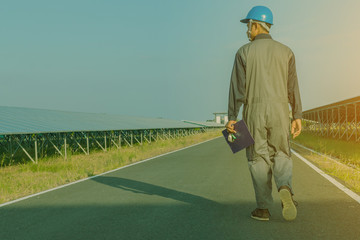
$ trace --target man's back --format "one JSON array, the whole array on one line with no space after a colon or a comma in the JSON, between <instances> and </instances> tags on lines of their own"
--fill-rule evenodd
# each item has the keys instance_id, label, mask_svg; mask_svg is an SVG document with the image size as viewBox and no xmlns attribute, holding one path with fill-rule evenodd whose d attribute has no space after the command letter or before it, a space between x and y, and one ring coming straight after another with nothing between
<instances>
[{"instance_id":1,"label":"man's back","mask_svg":"<svg viewBox=\"0 0 360 240\"><path fill-rule=\"evenodd\" d=\"M246 94L247 104L258 103L271 103L278 102L288 103L288 76L289 62L293 55L292 51L286 46L278 42L271 39L270 35L263 34L256 37L257 40L245 45L239 49L239 53L243 61L246 75Z\"/></svg>"}]
</instances>

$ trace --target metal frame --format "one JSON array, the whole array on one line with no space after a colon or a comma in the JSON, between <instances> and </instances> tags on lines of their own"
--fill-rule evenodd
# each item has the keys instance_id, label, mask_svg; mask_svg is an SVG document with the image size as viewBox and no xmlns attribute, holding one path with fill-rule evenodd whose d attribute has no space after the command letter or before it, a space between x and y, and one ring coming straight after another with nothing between
<instances>
[{"instance_id":1,"label":"metal frame","mask_svg":"<svg viewBox=\"0 0 360 240\"><path fill-rule=\"evenodd\" d=\"M317 108L306 111L303 114L303 120L304 124L303 131L307 131L320 136L325 136L340 139L344 139L350 141L360 142L360 96L355 98L351 99L332 104Z\"/></svg>"},{"instance_id":2,"label":"metal frame","mask_svg":"<svg viewBox=\"0 0 360 240\"><path fill-rule=\"evenodd\" d=\"M84 131L76 132L42 133L24 134L0 135L0 154L4 157L12 159L19 158L29 158L33 163L37 163L39 159L51 155L55 155L62 156L66 161L69 153L79 153L89 155L91 151L97 149L105 152L112 148L120 149L125 146L133 147L135 145L141 145L146 142L147 143L172 139L175 139L204 132L217 127L201 127L197 126L193 128L161 129L146 129L124 130L105 131L83 132Z\"/></svg>"}]
</instances>

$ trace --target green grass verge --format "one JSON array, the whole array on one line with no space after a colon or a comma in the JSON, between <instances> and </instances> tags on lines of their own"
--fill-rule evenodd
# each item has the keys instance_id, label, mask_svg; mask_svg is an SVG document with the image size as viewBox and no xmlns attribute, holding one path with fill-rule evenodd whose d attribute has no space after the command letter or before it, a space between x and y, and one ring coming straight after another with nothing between
<instances>
[{"instance_id":1,"label":"green grass verge","mask_svg":"<svg viewBox=\"0 0 360 240\"><path fill-rule=\"evenodd\" d=\"M343 163L352 167L360 169L360 143L352 142L350 141L340 140L313 135L309 133L303 132L295 139L293 141L312 149L316 151L338 159Z\"/></svg>"},{"instance_id":2,"label":"green grass verge","mask_svg":"<svg viewBox=\"0 0 360 240\"><path fill-rule=\"evenodd\" d=\"M315 151L326 155L337 160L334 160L314 153L296 145L291 143L291 147L296 151L312 162L326 173L335 177L355 192L360 193L360 143L352 142L317 136L313 135L309 133L303 132L297 138L292 140L293 142L298 143Z\"/></svg>"},{"instance_id":3,"label":"green grass verge","mask_svg":"<svg viewBox=\"0 0 360 240\"><path fill-rule=\"evenodd\" d=\"M54 158L47 158L39 160L38 164L29 163L18 165L0 168L0 203L6 202L39 192L68 183L95 175L139 161L188 146L210 139L221 136L221 130L215 129L204 133L198 134L175 139L146 143L132 147L124 147L120 149L111 149L106 152L95 152L88 155L72 155L66 160L60 157Z\"/></svg>"}]
</instances>

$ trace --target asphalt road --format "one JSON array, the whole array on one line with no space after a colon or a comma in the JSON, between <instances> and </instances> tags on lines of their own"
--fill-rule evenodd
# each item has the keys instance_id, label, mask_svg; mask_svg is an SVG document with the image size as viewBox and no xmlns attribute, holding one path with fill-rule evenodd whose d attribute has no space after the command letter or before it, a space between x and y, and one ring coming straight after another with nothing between
<instances>
[{"instance_id":1,"label":"asphalt road","mask_svg":"<svg viewBox=\"0 0 360 240\"><path fill-rule=\"evenodd\" d=\"M288 223L282 218L279 198L274 186L274 205L270 210L272 217L267 223L250 219L250 212L256 207L254 193L244 151L233 155L223 139L218 138L211 141L114 172L0 208L0 240L21 239L72 239L198 239L214 239L218 240L239 239L360 239L360 205L293 155L294 167L293 185L296 199L299 203L297 220Z\"/></svg>"}]
</instances>

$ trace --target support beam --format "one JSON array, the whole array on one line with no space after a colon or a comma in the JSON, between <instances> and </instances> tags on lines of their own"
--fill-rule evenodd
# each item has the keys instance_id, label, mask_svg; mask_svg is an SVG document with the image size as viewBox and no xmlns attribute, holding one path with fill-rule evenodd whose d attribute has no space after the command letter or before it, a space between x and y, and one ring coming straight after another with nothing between
<instances>
[{"instance_id":1,"label":"support beam","mask_svg":"<svg viewBox=\"0 0 360 240\"><path fill-rule=\"evenodd\" d=\"M48 140L53 146L58 153L62 156L64 156L56 145L49 139Z\"/></svg>"},{"instance_id":2,"label":"support beam","mask_svg":"<svg viewBox=\"0 0 360 240\"><path fill-rule=\"evenodd\" d=\"M119 145L118 146L112 138L111 141L118 149L120 148Z\"/></svg>"},{"instance_id":3,"label":"support beam","mask_svg":"<svg viewBox=\"0 0 360 240\"><path fill-rule=\"evenodd\" d=\"M25 149L17 139L17 143L19 146L23 151L29 158L32 162L36 164L38 162L36 161L35 161Z\"/></svg>"},{"instance_id":4,"label":"support beam","mask_svg":"<svg viewBox=\"0 0 360 240\"><path fill-rule=\"evenodd\" d=\"M94 138L95 141L101 149L105 152L106 152L106 149L95 139Z\"/></svg>"},{"instance_id":5,"label":"support beam","mask_svg":"<svg viewBox=\"0 0 360 240\"><path fill-rule=\"evenodd\" d=\"M138 143L141 145L143 144L134 136L133 139Z\"/></svg>"},{"instance_id":6,"label":"support beam","mask_svg":"<svg viewBox=\"0 0 360 240\"><path fill-rule=\"evenodd\" d=\"M125 137L124 139L125 143L127 143L129 147L133 147L132 146L126 139Z\"/></svg>"},{"instance_id":7,"label":"support beam","mask_svg":"<svg viewBox=\"0 0 360 240\"><path fill-rule=\"evenodd\" d=\"M81 145L76 139L75 136L73 140L75 141L75 142L85 154L85 155L89 155Z\"/></svg>"},{"instance_id":8,"label":"support beam","mask_svg":"<svg viewBox=\"0 0 360 240\"><path fill-rule=\"evenodd\" d=\"M145 141L149 143L151 143L151 141L150 142L151 139L150 137L150 140L148 139L144 136Z\"/></svg>"}]
</instances>

